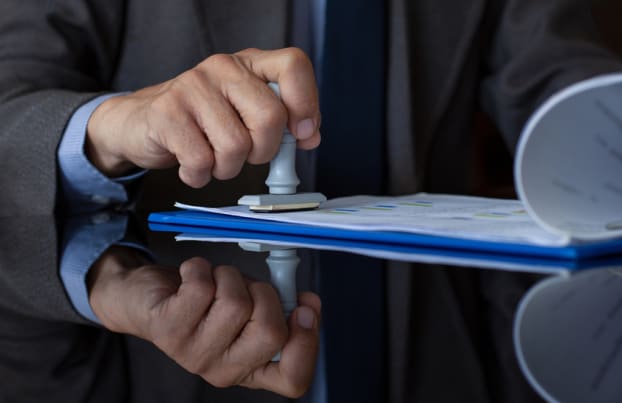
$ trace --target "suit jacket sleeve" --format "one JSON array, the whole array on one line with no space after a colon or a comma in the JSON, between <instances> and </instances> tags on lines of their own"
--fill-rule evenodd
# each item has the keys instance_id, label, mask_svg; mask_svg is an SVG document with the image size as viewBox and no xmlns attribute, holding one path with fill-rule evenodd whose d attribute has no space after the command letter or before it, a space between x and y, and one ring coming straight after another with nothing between
<instances>
[{"instance_id":1,"label":"suit jacket sleeve","mask_svg":"<svg viewBox=\"0 0 622 403\"><path fill-rule=\"evenodd\" d=\"M601 34L603 30L602 22L596 20L594 13L594 1L584 0L494 0L486 22L492 35L488 64L489 74L482 87L483 107L496 122L510 147L514 150L524 123L538 106L554 93L573 83L601 74L622 71L622 63L619 57L606 48L604 39ZM614 0L601 0L598 4L603 11L615 7Z\"/></svg>"},{"instance_id":2,"label":"suit jacket sleeve","mask_svg":"<svg viewBox=\"0 0 622 403\"><path fill-rule=\"evenodd\" d=\"M82 1L55 0L43 2L35 0L5 0L0 5L0 150L2 156L2 177L3 191L0 195L0 215L27 214L49 214L54 212L57 190L56 149L66 124L75 109L98 93L107 89L107 83L112 75L118 51L123 22L123 5L121 0L105 1L90 0Z\"/></svg>"},{"instance_id":3,"label":"suit jacket sleeve","mask_svg":"<svg viewBox=\"0 0 622 403\"><path fill-rule=\"evenodd\" d=\"M56 149L69 118L78 107L106 89L114 70L123 24L124 3L120 0L49 1L27 0L3 0L0 4L0 155L2 192L0 192L0 217L52 216L55 210L58 184ZM8 291L0 295L0 306L5 306L25 315L49 319L80 320L71 307L58 278L58 244L56 231L43 231L36 235L38 245L16 238L11 250L0 256L0 287ZM29 264L29 253L33 247L45 251L49 259L46 263ZM24 256L22 262L16 256Z\"/></svg>"}]
</instances>

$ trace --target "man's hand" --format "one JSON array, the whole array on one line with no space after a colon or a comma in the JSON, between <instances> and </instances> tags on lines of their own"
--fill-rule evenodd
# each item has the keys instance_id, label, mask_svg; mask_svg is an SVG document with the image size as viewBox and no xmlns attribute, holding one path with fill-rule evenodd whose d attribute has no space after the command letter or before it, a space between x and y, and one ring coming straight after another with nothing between
<instances>
[{"instance_id":1,"label":"man's hand","mask_svg":"<svg viewBox=\"0 0 622 403\"><path fill-rule=\"evenodd\" d=\"M178 271L144 264L135 252L121 247L111 247L92 267L89 275L90 301L93 310L104 326L113 331L131 334L151 341L184 368L203 377L210 384L220 387L236 385L270 390L288 397L298 397L304 393L312 381L319 343L319 324L321 304L318 296L312 293L300 293L299 307L294 311L286 324L277 293L270 284L244 279L238 270L230 266L213 267L203 258L193 258L183 263ZM280 362L269 362L279 350L281 354Z\"/></svg>"},{"instance_id":2,"label":"man's hand","mask_svg":"<svg viewBox=\"0 0 622 403\"><path fill-rule=\"evenodd\" d=\"M316 148L320 141L320 116L317 88L311 63L303 52L295 48L268 51L249 49L231 55L219 54L211 56L195 67L168 81L124 96L114 97L101 104L92 115L87 128L86 153L95 166L109 176L119 176L136 166L149 169L166 168L179 164L179 176L188 186L199 187L206 185L212 177L219 179L229 179L237 175L245 162L259 164L269 162L278 150L283 131L286 124L297 139L299 148L307 149ZM280 85L281 101L268 86L266 82L276 82Z\"/></svg>"}]
</instances>

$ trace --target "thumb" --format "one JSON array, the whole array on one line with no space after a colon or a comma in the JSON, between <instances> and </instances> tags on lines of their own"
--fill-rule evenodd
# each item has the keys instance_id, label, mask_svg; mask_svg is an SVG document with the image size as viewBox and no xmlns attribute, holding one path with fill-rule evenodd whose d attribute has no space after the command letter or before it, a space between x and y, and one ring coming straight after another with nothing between
<instances>
[{"instance_id":1,"label":"thumb","mask_svg":"<svg viewBox=\"0 0 622 403\"><path fill-rule=\"evenodd\" d=\"M288 321L289 329L289 338L281 353L281 358L279 362L272 362L252 373L252 386L270 390L291 398L298 398L305 392L312 382L319 348L319 331L320 313L308 305L301 305L293 311Z\"/></svg>"},{"instance_id":2,"label":"thumb","mask_svg":"<svg viewBox=\"0 0 622 403\"><path fill-rule=\"evenodd\" d=\"M320 141L319 127L321 119L320 115L318 90L312 64L308 57L302 50L294 48L271 50L246 49L236 54L245 65L254 73L265 81L278 83L280 88L280 97L288 112L288 127L302 148L312 148L318 145Z\"/></svg>"},{"instance_id":3,"label":"thumb","mask_svg":"<svg viewBox=\"0 0 622 403\"><path fill-rule=\"evenodd\" d=\"M283 386L289 387L285 394L291 396L296 396L303 393L310 384L313 378L319 347L319 313L309 306L301 305L294 310L291 315L288 322L289 328L289 337L288 341L281 352L281 359L278 365L281 374L285 374L286 381Z\"/></svg>"}]
</instances>

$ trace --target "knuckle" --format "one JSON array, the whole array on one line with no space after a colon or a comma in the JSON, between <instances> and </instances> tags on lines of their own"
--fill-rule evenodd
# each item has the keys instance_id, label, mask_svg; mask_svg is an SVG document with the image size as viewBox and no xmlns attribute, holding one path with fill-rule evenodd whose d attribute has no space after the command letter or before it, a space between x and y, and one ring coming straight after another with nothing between
<instances>
[{"instance_id":1,"label":"knuckle","mask_svg":"<svg viewBox=\"0 0 622 403\"><path fill-rule=\"evenodd\" d=\"M310 60L305 52L299 48L295 47L290 47L285 49L285 63L287 67L292 68L305 67L309 67L311 64Z\"/></svg>"},{"instance_id":2,"label":"knuckle","mask_svg":"<svg viewBox=\"0 0 622 403\"><path fill-rule=\"evenodd\" d=\"M252 313L252 304L249 299L239 296L229 296L224 298L223 302L227 307L230 312L231 318L238 318L242 322L246 322L250 317Z\"/></svg>"},{"instance_id":3,"label":"knuckle","mask_svg":"<svg viewBox=\"0 0 622 403\"><path fill-rule=\"evenodd\" d=\"M182 161L181 164L187 169L194 171L202 171L200 172L208 171L212 169L214 164L214 159L211 153L202 152L200 153L192 152L185 156L177 156ZM190 151L195 151L196 149L194 146Z\"/></svg>"},{"instance_id":4,"label":"knuckle","mask_svg":"<svg viewBox=\"0 0 622 403\"><path fill-rule=\"evenodd\" d=\"M189 372L200 376L207 380L218 376L220 369L219 367L220 361L214 358L209 352L205 352L197 354L193 351L190 351L187 355L185 361L176 360L181 366Z\"/></svg>"},{"instance_id":5,"label":"knuckle","mask_svg":"<svg viewBox=\"0 0 622 403\"><path fill-rule=\"evenodd\" d=\"M247 48L235 53L237 55L258 54L257 53L263 52L259 49L254 47L249 47L251 48Z\"/></svg>"},{"instance_id":6,"label":"knuckle","mask_svg":"<svg viewBox=\"0 0 622 403\"><path fill-rule=\"evenodd\" d=\"M285 344L287 340L288 334L287 330L284 326L278 325L272 324L274 325L266 325L262 327L261 332L258 337L258 341L263 345L265 350L270 352L272 354L282 349Z\"/></svg>"},{"instance_id":7,"label":"knuckle","mask_svg":"<svg viewBox=\"0 0 622 403\"><path fill-rule=\"evenodd\" d=\"M267 108L262 111L258 114L257 121L257 129L261 131L275 131L277 130L282 131L286 124L288 116L284 106L279 107L275 107Z\"/></svg>"},{"instance_id":8,"label":"knuckle","mask_svg":"<svg viewBox=\"0 0 622 403\"><path fill-rule=\"evenodd\" d=\"M200 282L201 286L201 291L200 289L201 294L205 296L205 298L209 298L211 300L215 297L216 291L216 286L214 282L205 280Z\"/></svg>"},{"instance_id":9,"label":"knuckle","mask_svg":"<svg viewBox=\"0 0 622 403\"><path fill-rule=\"evenodd\" d=\"M197 281L191 284L190 291L194 298L198 299L197 300L209 302L212 301L216 293L216 286L213 282L204 280L202 281Z\"/></svg>"},{"instance_id":10,"label":"knuckle","mask_svg":"<svg viewBox=\"0 0 622 403\"><path fill-rule=\"evenodd\" d=\"M276 290L273 285L268 282L264 281L252 281L248 286L249 290L254 297L254 298L259 299L267 300L271 299L276 302L279 302L279 298Z\"/></svg>"},{"instance_id":11,"label":"knuckle","mask_svg":"<svg viewBox=\"0 0 622 403\"><path fill-rule=\"evenodd\" d=\"M205 59L199 66L204 67L210 69L229 69L233 67L237 64L232 55L221 53L216 54L212 55Z\"/></svg>"},{"instance_id":12,"label":"knuckle","mask_svg":"<svg viewBox=\"0 0 622 403\"><path fill-rule=\"evenodd\" d=\"M218 155L217 157L221 167L224 166L228 167L227 172L221 172L222 175L234 175L241 166L241 165L247 158L252 148L252 141L249 135L245 134L238 134L236 135L230 135L223 141L219 145L216 151Z\"/></svg>"},{"instance_id":13,"label":"knuckle","mask_svg":"<svg viewBox=\"0 0 622 403\"><path fill-rule=\"evenodd\" d=\"M216 54L209 57L201 64L199 68L209 73L213 76L221 77L231 84L235 84L248 79L248 73L245 68L244 68L239 56L227 54Z\"/></svg>"},{"instance_id":14,"label":"knuckle","mask_svg":"<svg viewBox=\"0 0 622 403\"><path fill-rule=\"evenodd\" d=\"M236 385L235 381L232 380L234 379L225 375L216 373L215 375L204 377L210 384L218 388L225 388L230 387Z\"/></svg>"},{"instance_id":15,"label":"knuckle","mask_svg":"<svg viewBox=\"0 0 622 403\"><path fill-rule=\"evenodd\" d=\"M236 177L242 170L243 164L231 164L225 169L219 169L214 171L213 174L214 178L222 181L232 179Z\"/></svg>"},{"instance_id":16,"label":"knuckle","mask_svg":"<svg viewBox=\"0 0 622 403\"><path fill-rule=\"evenodd\" d=\"M193 68L186 71L180 75L178 80L176 80L173 87L177 89L177 86L186 85L192 87L196 87L200 83L204 81L205 77L201 70L197 68Z\"/></svg>"},{"instance_id":17,"label":"knuckle","mask_svg":"<svg viewBox=\"0 0 622 403\"><path fill-rule=\"evenodd\" d=\"M151 111L150 120L162 120L172 122L177 120L182 115L181 100L181 95L176 91L172 85L171 85L168 90L156 97L151 101L149 110Z\"/></svg>"},{"instance_id":18,"label":"knuckle","mask_svg":"<svg viewBox=\"0 0 622 403\"><path fill-rule=\"evenodd\" d=\"M234 133L229 135L223 145L224 151L227 154L233 157L245 157L250 151L252 147L252 140L250 136L246 133L242 132Z\"/></svg>"},{"instance_id":19,"label":"knuckle","mask_svg":"<svg viewBox=\"0 0 622 403\"><path fill-rule=\"evenodd\" d=\"M200 359L193 359L183 365L186 370L193 374L203 374L209 372L209 368L206 365L204 360Z\"/></svg>"}]
</instances>

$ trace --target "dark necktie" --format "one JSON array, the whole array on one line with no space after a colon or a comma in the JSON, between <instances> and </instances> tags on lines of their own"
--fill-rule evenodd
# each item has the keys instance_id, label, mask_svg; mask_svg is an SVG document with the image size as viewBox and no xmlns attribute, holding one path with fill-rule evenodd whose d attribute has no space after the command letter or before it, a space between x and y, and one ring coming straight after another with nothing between
<instances>
[{"instance_id":1,"label":"dark necktie","mask_svg":"<svg viewBox=\"0 0 622 403\"><path fill-rule=\"evenodd\" d=\"M361 194L381 194L385 191L383 183L385 169L384 154L385 12L384 0L327 0L325 33L320 94L322 114L322 143L318 150L316 188L330 198ZM387 396L386 388L385 285L382 261L357 255L322 252L320 256L320 292L324 306L323 313L327 392L328 402L363 401L375 402L385 401Z\"/></svg>"},{"instance_id":2,"label":"dark necktie","mask_svg":"<svg viewBox=\"0 0 622 403\"><path fill-rule=\"evenodd\" d=\"M382 194L385 190L383 184L385 168L384 154L385 148L384 132L385 82L385 13L384 0L328 0L326 7L326 20L320 97L322 114L322 144L318 150L317 189L330 198L356 194Z\"/></svg>"}]
</instances>

